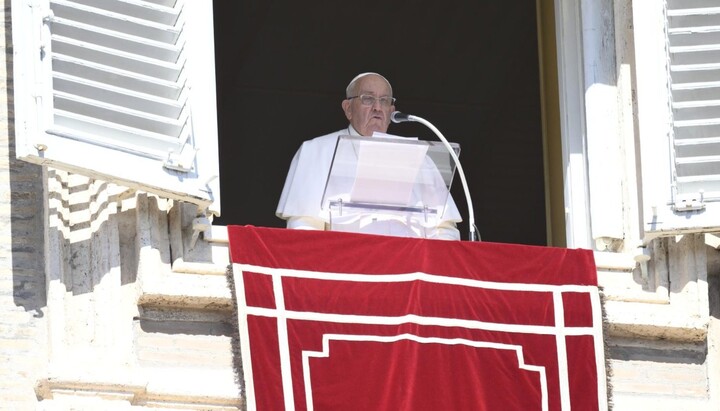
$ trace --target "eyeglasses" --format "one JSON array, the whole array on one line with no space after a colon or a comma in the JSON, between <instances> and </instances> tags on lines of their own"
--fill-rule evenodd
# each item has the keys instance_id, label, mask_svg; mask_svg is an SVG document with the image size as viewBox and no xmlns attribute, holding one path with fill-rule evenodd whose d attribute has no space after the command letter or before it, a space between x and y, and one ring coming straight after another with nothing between
<instances>
[{"instance_id":1,"label":"eyeglasses","mask_svg":"<svg viewBox=\"0 0 720 411\"><path fill-rule=\"evenodd\" d=\"M386 96L380 97L376 97L372 95L363 94L362 95L347 97L347 100L351 100L357 98L359 98L362 105L367 106L373 106L377 100L380 104L380 105L385 108L389 107L395 103L396 99L392 97Z\"/></svg>"}]
</instances>

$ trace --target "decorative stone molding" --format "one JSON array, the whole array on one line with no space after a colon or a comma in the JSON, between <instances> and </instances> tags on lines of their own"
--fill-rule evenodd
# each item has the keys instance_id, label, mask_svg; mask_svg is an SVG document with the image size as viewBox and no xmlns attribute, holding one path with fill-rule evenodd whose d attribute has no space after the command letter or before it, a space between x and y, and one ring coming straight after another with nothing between
<instances>
[{"instance_id":1,"label":"decorative stone molding","mask_svg":"<svg viewBox=\"0 0 720 411\"><path fill-rule=\"evenodd\" d=\"M48 372L35 386L41 410L92 409L154 409L159 408L221 410L238 409L242 404L234 369L231 338L227 323L232 313L231 293L226 281L227 242L199 239L191 251L187 245L192 234L182 217L195 213L196 206L164 199L85 177L54 170L47 170L47 271L49 342Z\"/></svg>"},{"instance_id":2,"label":"decorative stone molding","mask_svg":"<svg viewBox=\"0 0 720 411\"><path fill-rule=\"evenodd\" d=\"M662 238L656 238L648 245L649 255L647 273L643 274L641 267L630 254L595 253L599 283L603 291L605 313L610 335L614 337L657 338L689 342L698 342L706 339L710 319L707 286L708 259L705 238L701 233Z\"/></svg>"}]
</instances>

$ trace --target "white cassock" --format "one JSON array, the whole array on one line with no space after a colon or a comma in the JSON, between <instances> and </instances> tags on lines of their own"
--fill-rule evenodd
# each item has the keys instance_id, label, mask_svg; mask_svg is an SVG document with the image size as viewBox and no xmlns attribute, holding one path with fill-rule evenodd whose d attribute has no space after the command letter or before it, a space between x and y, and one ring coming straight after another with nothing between
<instances>
[{"instance_id":1,"label":"white cassock","mask_svg":"<svg viewBox=\"0 0 720 411\"><path fill-rule=\"evenodd\" d=\"M315 229L322 230L329 229L330 213L327 209L323 210L321 202L339 135L360 136L353 127L349 127L305 142L301 146L292 160L276 212L277 217L287 220L287 227L297 229ZM448 199L441 216L435 225L428 227L416 221L409 221L396 216L372 213L337 223L337 217L333 222L332 230L353 232L411 237L459 240L460 236L456 226L462 219L451 195L448 195Z\"/></svg>"}]
</instances>

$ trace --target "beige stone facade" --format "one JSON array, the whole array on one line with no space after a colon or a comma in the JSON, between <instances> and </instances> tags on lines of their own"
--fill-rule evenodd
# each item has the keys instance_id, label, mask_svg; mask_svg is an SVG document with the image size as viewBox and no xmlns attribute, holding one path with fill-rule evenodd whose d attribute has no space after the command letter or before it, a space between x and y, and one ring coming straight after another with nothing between
<instances>
[{"instance_id":1,"label":"beige stone facade","mask_svg":"<svg viewBox=\"0 0 720 411\"><path fill-rule=\"evenodd\" d=\"M226 239L212 242L209 235L190 249L193 230L185 230L191 222L196 208L87 178L16 160L14 142L9 2L3 2L3 32L0 57L6 70L0 70L0 250L0 410L196 409L201 410L239 409L242 401L233 365L233 316L225 272L228 261Z\"/></svg>"},{"instance_id":2,"label":"beige stone facade","mask_svg":"<svg viewBox=\"0 0 720 411\"><path fill-rule=\"evenodd\" d=\"M3 35L0 39L0 137L0 410L194 409L199 410L242 409L242 387L237 378L231 292L226 281L227 249L222 227L214 227L197 240L193 230L194 206L15 159L14 138L9 0L3 3ZM717 410L720 399L720 255L713 236L702 232L657 238L648 245L650 260L645 264L622 252L596 252L599 275L605 301L611 400L615 410Z\"/></svg>"},{"instance_id":3,"label":"beige stone facade","mask_svg":"<svg viewBox=\"0 0 720 411\"><path fill-rule=\"evenodd\" d=\"M224 238L217 243L204 240L186 253L193 232L183 232L194 215L194 208L55 170L48 170L11 159L3 175L9 177L12 197L3 207L7 245L3 245L2 288L2 376L0 409L17 410L122 409L237 409L242 404L233 366L233 321L230 292L226 282L227 251Z\"/></svg>"}]
</instances>

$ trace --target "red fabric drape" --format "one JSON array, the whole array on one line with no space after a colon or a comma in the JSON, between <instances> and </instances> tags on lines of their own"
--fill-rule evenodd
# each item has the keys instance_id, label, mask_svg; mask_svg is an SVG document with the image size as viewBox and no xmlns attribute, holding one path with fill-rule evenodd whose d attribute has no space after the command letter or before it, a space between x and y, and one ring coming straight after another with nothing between
<instances>
[{"instance_id":1,"label":"red fabric drape","mask_svg":"<svg viewBox=\"0 0 720 411\"><path fill-rule=\"evenodd\" d=\"M243 367L248 409L271 410L293 409L336 410L598 410L605 404L601 314L593 256L591 251L478 242L456 242L341 233L229 226L230 250L237 296Z\"/></svg>"}]
</instances>

